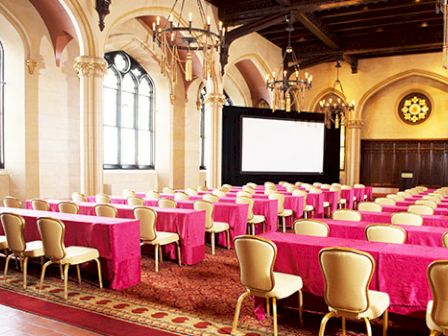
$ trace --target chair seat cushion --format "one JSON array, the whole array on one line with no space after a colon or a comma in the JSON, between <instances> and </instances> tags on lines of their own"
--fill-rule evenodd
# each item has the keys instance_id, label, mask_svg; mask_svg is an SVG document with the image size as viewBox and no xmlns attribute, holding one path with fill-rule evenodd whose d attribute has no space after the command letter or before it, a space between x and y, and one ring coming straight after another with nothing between
<instances>
[{"instance_id":1,"label":"chair seat cushion","mask_svg":"<svg viewBox=\"0 0 448 336\"><path fill-rule=\"evenodd\" d=\"M247 222L250 224L257 224L264 223L266 221L265 216L261 215L254 215L252 219Z\"/></svg>"},{"instance_id":2,"label":"chair seat cushion","mask_svg":"<svg viewBox=\"0 0 448 336\"><path fill-rule=\"evenodd\" d=\"M99 254L98 250L94 248L74 246L72 246L65 249L66 254L65 258L60 261L63 264L69 264L74 265L79 264L93 260L99 258Z\"/></svg>"},{"instance_id":3,"label":"chair seat cushion","mask_svg":"<svg viewBox=\"0 0 448 336\"><path fill-rule=\"evenodd\" d=\"M269 297L275 297L278 299L289 297L303 287L303 283L300 276L288 274L284 273L274 272L275 285L273 290L266 294Z\"/></svg>"},{"instance_id":4,"label":"chair seat cushion","mask_svg":"<svg viewBox=\"0 0 448 336\"><path fill-rule=\"evenodd\" d=\"M426 322L427 326L430 330L434 330L442 333L443 331L443 329L435 323L431 316L433 307L433 300L430 300L428 303L426 313Z\"/></svg>"},{"instance_id":5,"label":"chair seat cushion","mask_svg":"<svg viewBox=\"0 0 448 336\"><path fill-rule=\"evenodd\" d=\"M6 236L0 236L0 249L3 250L8 248L7 239L6 241Z\"/></svg>"},{"instance_id":6,"label":"chair seat cushion","mask_svg":"<svg viewBox=\"0 0 448 336\"><path fill-rule=\"evenodd\" d=\"M314 209L315 208L311 205L305 205L304 211L307 212L313 211Z\"/></svg>"},{"instance_id":7,"label":"chair seat cushion","mask_svg":"<svg viewBox=\"0 0 448 336\"><path fill-rule=\"evenodd\" d=\"M324 207L329 207L330 205L331 204L327 201L324 201L323 204Z\"/></svg>"},{"instance_id":8,"label":"chair seat cushion","mask_svg":"<svg viewBox=\"0 0 448 336\"><path fill-rule=\"evenodd\" d=\"M342 197L339 201L340 204L346 204L347 202L347 200L343 198Z\"/></svg>"},{"instance_id":9,"label":"chair seat cushion","mask_svg":"<svg viewBox=\"0 0 448 336\"><path fill-rule=\"evenodd\" d=\"M370 304L369 308L366 312L359 314L359 318L367 317L369 319L373 319L377 318L383 314L389 306L390 302L389 296L387 293L376 291L369 290L368 292Z\"/></svg>"},{"instance_id":10,"label":"chair seat cushion","mask_svg":"<svg viewBox=\"0 0 448 336\"><path fill-rule=\"evenodd\" d=\"M293 211L290 209L284 209L283 212L278 214L278 216L282 217L286 217L291 216L293 215Z\"/></svg>"},{"instance_id":11,"label":"chair seat cushion","mask_svg":"<svg viewBox=\"0 0 448 336\"><path fill-rule=\"evenodd\" d=\"M206 231L209 232L213 232L218 233L223 232L229 230L229 224L224 222L213 222L213 227L211 228L206 228Z\"/></svg>"},{"instance_id":12,"label":"chair seat cushion","mask_svg":"<svg viewBox=\"0 0 448 336\"><path fill-rule=\"evenodd\" d=\"M26 243L26 249L24 253L25 256L34 258L35 257L39 257L44 256L44 253L42 241L32 241Z\"/></svg>"},{"instance_id":13,"label":"chair seat cushion","mask_svg":"<svg viewBox=\"0 0 448 336\"><path fill-rule=\"evenodd\" d=\"M179 236L177 233L169 232L163 232L157 231L157 237L155 240L149 241L143 241L144 244L159 245L165 245L173 243L177 241L179 241Z\"/></svg>"}]
</instances>

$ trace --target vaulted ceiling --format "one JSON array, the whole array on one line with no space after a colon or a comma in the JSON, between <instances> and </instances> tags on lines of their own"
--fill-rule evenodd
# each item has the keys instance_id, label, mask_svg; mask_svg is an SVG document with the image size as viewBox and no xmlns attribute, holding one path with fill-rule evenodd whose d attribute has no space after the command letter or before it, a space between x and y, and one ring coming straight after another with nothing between
<instances>
[{"instance_id":1,"label":"vaulted ceiling","mask_svg":"<svg viewBox=\"0 0 448 336\"><path fill-rule=\"evenodd\" d=\"M342 58L352 65L352 69L356 71L358 59L396 55L442 51L443 37L443 15L435 11L438 0L245 0L208 0L218 7L219 16L226 26L231 28L227 38L228 45L235 39L251 32L257 32L281 48L286 48L287 38L285 16L292 13L294 20L294 30L292 34L292 44L302 68Z\"/></svg>"}]
</instances>

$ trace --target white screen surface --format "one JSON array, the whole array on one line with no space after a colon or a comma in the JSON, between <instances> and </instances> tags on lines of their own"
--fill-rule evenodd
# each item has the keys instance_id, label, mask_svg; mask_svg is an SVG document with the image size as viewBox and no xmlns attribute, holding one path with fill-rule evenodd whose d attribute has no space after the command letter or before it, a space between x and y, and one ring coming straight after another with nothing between
<instances>
[{"instance_id":1,"label":"white screen surface","mask_svg":"<svg viewBox=\"0 0 448 336\"><path fill-rule=\"evenodd\" d=\"M324 144L324 123L258 118L242 117L242 172L289 172L312 173L323 173Z\"/></svg>"}]
</instances>

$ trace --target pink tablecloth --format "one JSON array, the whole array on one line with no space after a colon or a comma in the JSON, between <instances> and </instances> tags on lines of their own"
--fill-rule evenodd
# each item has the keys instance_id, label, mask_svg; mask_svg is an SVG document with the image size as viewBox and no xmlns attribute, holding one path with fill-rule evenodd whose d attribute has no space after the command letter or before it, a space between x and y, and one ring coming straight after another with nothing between
<instances>
[{"instance_id":1,"label":"pink tablecloth","mask_svg":"<svg viewBox=\"0 0 448 336\"><path fill-rule=\"evenodd\" d=\"M140 266L141 262L140 245L140 229L139 222L133 219L129 220L90 216L76 215L25 209L0 208L0 212L10 212L18 214L24 217L26 223L25 234L25 239L28 241L41 239L38 231L36 222L38 217L51 217L62 220L66 228L64 241L66 246L83 246L95 248L99 250L104 279L109 285L110 289L121 290L130 287L139 283L141 271ZM0 226L0 231L2 234L3 230Z\"/></svg>"},{"instance_id":2,"label":"pink tablecloth","mask_svg":"<svg viewBox=\"0 0 448 336\"><path fill-rule=\"evenodd\" d=\"M353 209L353 207L354 191L352 187L351 189L345 189L341 190L340 196L341 198L346 200L347 201L346 206L349 209Z\"/></svg>"},{"instance_id":3,"label":"pink tablecloth","mask_svg":"<svg viewBox=\"0 0 448 336\"><path fill-rule=\"evenodd\" d=\"M312 205L314 208L314 216L317 217L323 217L324 213L324 208L323 204L324 200L324 193L308 193L307 197L306 202L308 205Z\"/></svg>"},{"instance_id":4,"label":"pink tablecloth","mask_svg":"<svg viewBox=\"0 0 448 336\"><path fill-rule=\"evenodd\" d=\"M291 234L273 232L264 234L262 236L275 242L278 249L275 270L281 272L300 275L302 277L305 291L321 296L323 295L324 284L318 260L318 253L323 247L342 246L358 249L370 253L376 261L376 270L369 289L387 292L391 298L390 311L402 314L410 314L425 311L427 303L431 296L431 292L426 277L426 271L429 264L433 261L439 259L448 259L448 249L442 248L413 245L408 245L373 243L361 240L355 240L329 237L325 238L310 237Z\"/></svg>"},{"instance_id":5,"label":"pink tablecloth","mask_svg":"<svg viewBox=\"0 0 448 336\"><path fill-rule=\"evenodd\" d=\"M415 201L412 201L406 200L404 201L400 201L396 202L396 205L399 206L407 206L415 204ZM437 204L437 208L444 209L448 209L448 202L440 202Z\"/></svg>"},{"instance_id":6,"label":"pink tablecloth","mask_svg":"<svg viewBox=\"0 0 448 336\"><path fill-rule=\"evenodd\" d=\"M356 202L360 202L364 201L364 195L366 195L366 192L365 187L360 187L362 188L352 188L354 192L354 196L356 200Z\"/></svg>"},{"instance_id":7,"label":"pink tablecloth","mask_svg":"<svg viewBox=\"0 0 448 336\"><path fill-rule=\"evenodd\" d=\"M400 206L396 205L394 206L388 205L384 206L383 204L382 209L382 211L385 212L406 212L408 208L408 206ZM437 208L434 210L434 214L436 215L440 215L447 216L448 214L448 208Z\"/></svg>"},{"instance_id":8,"label":"pink tablecloth","mask_svg":"<svg viewBox=\"0 0 448 336\"><path fill-rule=\"evenodd\" d=\"M377 212L359 211L362 215L362 220L368 222L387 223L391 223L391 218L394 213L388 212ZM448 228L448 216L434 215L423 215L423 225L428 226L435 226Z\"/></svg>"},{"instance_id":9,"label":"pink tablecloth","mask_svg":"<svg viewBox=\"0 0 448 336\"><path fill-rule=\"evenodd\" d=\"M324 199L322 200L329 202L330 206L331 212L334 212L338 207L338 191L335 191L323 190Z\"/></svg>"}]
</instances>

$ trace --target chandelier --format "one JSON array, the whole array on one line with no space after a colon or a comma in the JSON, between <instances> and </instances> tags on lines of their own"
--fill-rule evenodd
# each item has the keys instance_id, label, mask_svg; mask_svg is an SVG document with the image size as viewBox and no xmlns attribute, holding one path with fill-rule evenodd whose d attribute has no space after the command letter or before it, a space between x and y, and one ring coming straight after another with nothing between
<instances>
[{"instance_id":1,"label":"chandelier","mask_svg":"<svg viewBox=\"0 0 448 336\"><path fill-rule=\"evenodd\" d=\"M302 79L298 60L291 44L291 35L294 30L293 25L294 21L292 13L291 16L286 18L288 37L288 44L283 55L281 69L277 74L274 72L266 77L266 85L272 94L272 110L286 110L286 112L290 112L295 104L298 113L302 108L306 89L310 89L312 84L312 75L308 75L307 71ZM291 64L292 64L294 69L286 70Z\"/></svg>"},{"instance_id":2,"label":"chandelier","mask_svg":"<svg viewBox=\"0 0 448 336\"><path fill-rule=\"evenodd\" d=\"M226 30L220 20L217 33L211 29L211 20L210 16L206 14L201 0L175 0L167 19L161 19L159 15L152 24L153 40L162 50L161 64L162 72L170 74L171 83L175 85L177 82L177 64L185 76L185 81L191 81L193 78L193 54L202 55L202 79L206 80L211 77L214 78L215 74L215 65L216 53L219 52L223 44ZM200 21L199 26L193 26L193 16L192 12L188 12L188 19L183 18L185 6L185 2L196 3L200 17ZM180 5L179 16L175 18L175 11Z\"/></svg>"},{"instance_id":3,"label":"chandelier","mask_svg":"<svg viewBox=\"0 0 448 336\"><path fill-rule=\"evenodd\" d=\"M333 85L333 92L337 93L338 98L333 101L333 98L323 99L319 102L321 112L325 113L325 124L327 128L331 128L332 122L335 126L335 128L339 128L341 124L344 125L346 124L347 116L349 112L354 110L355 106L355 102L353 100L349 103L347 103L348 99L345 96L341 81L339 79L339 70L341 66L339 59L336 64L337 74L337 78Z\"/></svg>"}]
</instances>

